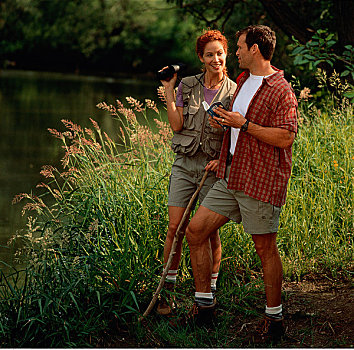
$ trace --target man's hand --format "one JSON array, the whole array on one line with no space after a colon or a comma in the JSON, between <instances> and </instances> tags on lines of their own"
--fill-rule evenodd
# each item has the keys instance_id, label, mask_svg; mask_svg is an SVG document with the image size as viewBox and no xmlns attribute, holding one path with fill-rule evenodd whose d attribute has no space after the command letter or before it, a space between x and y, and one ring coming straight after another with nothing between
<instances>
[{"instance_id":1,"label":"man's hand","mask_svg":"<svg viewBox=\"0 0 354 350\"><path fill-rule=\"evenodd\" d=\"M209 115L208 120L210 124L213 128L217 128L221 129L222 127L216 122L212 116L210 116Z\"/></svg>"},{"instance_id":2,"label":"man's hand","mask_svg":"<svg viewBox=\"0 0 354 350\"><path fill-rule=\"evenodd\" d=\"M274 146L285 149L291 147L295 137L295 133L284 128L276 127L264 127L250 122L248 128L247 133L251 135L261 141ZM246 122L246 118L239 113L235 112L226 111L217 107L214 111L221 117L219 118L214 117L224 125L236 128L240 128Z\"/></svg>"},{"instance_id":3,"label":"man's hand","mask_svg":"<svg viewBox=\"0 0 354 350\"><path fill-rule=\"evenodd\" d=\"M219 164L219 160L212 160L206 165L205 170L217 172L216 171Z\"/></svg>"},{"instance_id":4,"label":"man's hand","mask_svg":"<svg viewBox=\"0 0 354 350\"><path fill-rule=\"evenodd\" d=\"M215 117L221 124L232 127L237 128L241 128L241 127L246 121L245 117L243 116L238 112L233 112L227 111L219 107L214 110L216 114L220 116L219 118Z\"/></svg>"}]
</instances>

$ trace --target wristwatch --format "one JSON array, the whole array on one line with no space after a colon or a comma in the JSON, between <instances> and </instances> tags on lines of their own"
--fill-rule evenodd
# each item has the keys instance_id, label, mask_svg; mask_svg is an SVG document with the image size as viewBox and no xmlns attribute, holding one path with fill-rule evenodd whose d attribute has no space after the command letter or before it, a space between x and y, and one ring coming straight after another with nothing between
<instances>
[{"instance_id":1,"label":"wristwatch","mask_svg":"<svg viewBox=\"0 0 354 350\"><path fill-rule=\"evenodd\" d=\"M241 126L240 130L244 132L246 132L248 129L249 120L245 120L247 121Z\"/></svg>"}]
</instances>

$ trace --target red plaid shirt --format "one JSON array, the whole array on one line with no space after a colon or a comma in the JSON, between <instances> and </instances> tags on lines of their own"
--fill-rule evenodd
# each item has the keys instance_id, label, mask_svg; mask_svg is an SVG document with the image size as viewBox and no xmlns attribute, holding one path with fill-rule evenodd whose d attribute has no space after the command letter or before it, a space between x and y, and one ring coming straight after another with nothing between
<instances>
[{"instance_id":1,"label":"red plaid shirt","mask_svg":"<svg viewBox=\"0 0 354 350\"><path fill-rule=\"evenodd\" d=\"M229 189L241 191L251 197L264 202L269 202L276 206L281 206L285 203L288 181L290 177L292 164L292 150L279 148L263 142L246 132L240 132L238 138L232 162L228 184ZM284 72L273 67L277 72L269 77L263 79L262 84L250 102L245 118L251 122L266 127L273 127L282 128L297 133L297 101L294 92L284 77ZM217 175L220 179L225 177L226 161L230 143L230 128L224 136ZM240 79L231 105L231 109L235 99L243 84L249 76L248 70Z\"/></svg>"}]
</instances>

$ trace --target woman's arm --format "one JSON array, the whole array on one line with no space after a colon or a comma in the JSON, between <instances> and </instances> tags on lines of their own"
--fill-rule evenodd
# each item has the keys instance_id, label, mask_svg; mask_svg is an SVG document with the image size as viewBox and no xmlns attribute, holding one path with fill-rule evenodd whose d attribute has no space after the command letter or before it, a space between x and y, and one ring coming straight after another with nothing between
<instances>
[{"instance_id":1,"label":"woman's arm","mask_svg":"<svg viewBox=\"0 0 354 350\"><path fill-rule=\"evenodd\" d=\"M165 88L166 96L166 100L168 119L171 127L174 132L182 130L183 126L183 107L177 107L175 101L175 95L174 88L177 77L177 73L175 73L172 79L168 81L162 80L161 81L161 82Z\"/></svg>"}]
</instances>

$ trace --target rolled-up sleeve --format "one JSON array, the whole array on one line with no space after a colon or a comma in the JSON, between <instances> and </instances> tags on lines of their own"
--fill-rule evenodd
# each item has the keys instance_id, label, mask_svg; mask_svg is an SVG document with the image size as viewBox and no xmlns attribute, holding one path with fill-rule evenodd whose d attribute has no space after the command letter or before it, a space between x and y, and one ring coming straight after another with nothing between
<instances>
[{"instance_id":1,"label":"rolled-up sleeve","mask_svg":"<svg viewBox=\"0 0 354 350\"><path fill-rule=\"evenodd\" d=\"M297 121L297 101L295 95L290 91L286 91L286 93L281 97L272 121L272 126L275 127L281 128L297 133L298 126Z\"/></svg>"},{"instance_id":2,"label":"rolled-up sleeve","mask_svg":"<svg viewBox=\"0 0 354 350\"><path fill-rule=\"evenodd\" d=\"M182 86L182 82L180 82L180 83L177 90L176 99L176 106L179 107L183 107L183 101Z\"/></svg>"}]
</instances>

